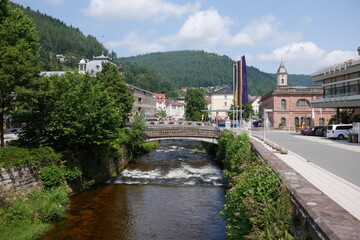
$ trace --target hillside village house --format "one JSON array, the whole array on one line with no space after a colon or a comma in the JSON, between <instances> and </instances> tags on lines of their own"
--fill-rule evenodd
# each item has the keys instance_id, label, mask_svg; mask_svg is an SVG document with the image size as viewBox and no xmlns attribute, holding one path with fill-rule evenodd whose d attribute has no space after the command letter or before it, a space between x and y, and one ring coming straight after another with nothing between
<instances>
[{"instance_id":1,"label":"hillside village house","mask_svg":"<svg viewBox=\"0 0 360 240\"><path fill-rule=\"evenodd\" d=\"M298 126L304 123L308 126L312 125L323 126L327 124L331 118L336 112L333 108L314 108L311 103L315 99L317 99L323 96L323 91L321 87L298 87L288 86L288 74L284 65L281 63L277 72L277 87L273 90L261 98L261 101L264 109L271 109L274 111L268 113L268 118L270 125L274 127L281 127L293 129Z\"/></svg>"},{"instance_id":2,"label":"hillside village house","mask_svg":"<svg viewBox=\"0 0 360 240\"><path fill-rule=\"evenodd\" d=\"M166 111L167 117L172 118L176 119L174 120L184 119L185 111L185 104L182 103L177 101L170 100L166 100Z\"/></svg>"},{"instance_id":3,"label":"hillside village house","mask_svg":"<svg viewBox=\"0 0 360 240\"><path fill-rule=\"evenodd\" d=\"M261 116L258 116L259 112L260 103L261 101L261 97L259 96L254 96L250 97L249 95L249 100L251 103L254 113L254 115L260 117L261 119Z\"/></svg>"},{"instance_id":4,"label":"hillside village house","mask_svg":"<svg viewBox=\"0 0 360 240\"><path fill-rule=\"evenodd\" d=\"M166 103L165 94L159 94L155 93L153 94L156 100L156 108L157 112L164 111L166 111Z\"/></svg>"},{"instance_id":5,"label":"hillside village house","mask_svg":"<svg viewBox=\"0 0 360 240\"><path fill-rule=\"evenodd\" d=\"M230 87L225 87L213 92L211 95L211 103L210 108L211 112L209 113L209 117L213 120L218 119L227 119L228 117L228 112L224 111L225 110L230 110L230 108L233 102L233 91Z\"/></svg>"}]
</instances>

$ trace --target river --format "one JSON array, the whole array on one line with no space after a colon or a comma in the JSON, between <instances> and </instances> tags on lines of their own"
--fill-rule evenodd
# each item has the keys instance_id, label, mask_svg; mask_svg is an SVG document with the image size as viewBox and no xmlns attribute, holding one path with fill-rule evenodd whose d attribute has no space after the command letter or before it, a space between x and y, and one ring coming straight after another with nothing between
<instances>
[{"instance_id":1,"label":"river","mask_svg":"<svg viewBox=\"0 0 360 240\"><path fill-rule=\"evenodd\" d=\"M223 208L225 202L222 172L213 162L207 153L193 153L198 144L194 142L164 141L158 148L150 153L142 155L132 163L115 179L100 187L78 194L71 199L70 208L67 218L55 224L50 232L41 239L46 240L59 240L63 239L80 240L96 239L117 240L144 240L148 239L161 240L186 240L190 239L219 240L226 239L225 230L225 221L219 213Z\"/></svg>"}]
</instances>

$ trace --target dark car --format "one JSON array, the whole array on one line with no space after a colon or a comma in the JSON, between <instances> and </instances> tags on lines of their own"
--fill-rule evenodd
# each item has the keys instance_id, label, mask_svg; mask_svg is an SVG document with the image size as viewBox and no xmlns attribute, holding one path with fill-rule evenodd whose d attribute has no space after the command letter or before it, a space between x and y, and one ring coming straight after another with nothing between
<instances>
[{"instance_id":1,"label":"dark car","mask_svg":"<svg viewBox=\"0 0 360 240\"><path fill-rule=\"evenodd\" d=\"M300 130L300 134L305 135L307 134L308 128L301 128Z\"/></svg>"},{"instance_id":2,"label":"dark car","mask_svg":"<svg viewBox=\"0 0 360 240\"><path fill-rule=\"evenodd\" d=\"M326 135L327 130L326 126L322 126L318 128L315 133L315 136L318 136L325 137Z\"/></svg>"},{"instance_id":3,"label":"dark car","mask_svg":"<svg viewBox=\"0 0 360 240\"><path fill-rule=\"evenodd\" d=\"M307 132L306 135L313 136L315 136L316 132L320 127L321 129L321 126L313 126L315 127L310 127Z\"/></svg>"}]
</instances>

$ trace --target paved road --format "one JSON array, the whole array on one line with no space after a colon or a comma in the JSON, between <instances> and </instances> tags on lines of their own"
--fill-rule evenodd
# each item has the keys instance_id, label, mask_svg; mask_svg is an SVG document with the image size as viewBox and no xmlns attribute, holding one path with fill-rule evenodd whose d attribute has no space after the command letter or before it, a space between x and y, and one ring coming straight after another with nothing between
<instances>
[{"instance_id":1,"label":"paved road","mask_svg":"<svg viewBox=\"0 0 360 240\"><path fill-rule=\"evenodd\" d=\"M348 143L347 140L333 140L321 137L311 136L304 136L298 133L290 132L276 132L266 131L266 138L284 147L311 162L342 178L343 178L360 187L360 144ZM263 135L263 131L253 131L252 134Z\"/></svg>"}]
</instances>

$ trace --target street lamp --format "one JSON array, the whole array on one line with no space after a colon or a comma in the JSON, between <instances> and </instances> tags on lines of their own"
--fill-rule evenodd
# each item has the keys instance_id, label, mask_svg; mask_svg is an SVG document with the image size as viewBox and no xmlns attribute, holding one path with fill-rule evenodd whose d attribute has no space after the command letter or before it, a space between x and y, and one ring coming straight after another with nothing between
<instances>
[{"instance_id":1,"label":"street lamp","mask_svg":"<svg viewBox=\"0 0 360 240\"><path fill-rule=\"evenodd\" d=\"M360 55L360 45L357 49L358 55Z\"/></svg>"}]
</instances>

